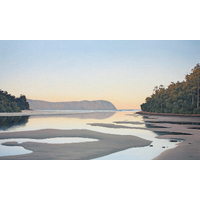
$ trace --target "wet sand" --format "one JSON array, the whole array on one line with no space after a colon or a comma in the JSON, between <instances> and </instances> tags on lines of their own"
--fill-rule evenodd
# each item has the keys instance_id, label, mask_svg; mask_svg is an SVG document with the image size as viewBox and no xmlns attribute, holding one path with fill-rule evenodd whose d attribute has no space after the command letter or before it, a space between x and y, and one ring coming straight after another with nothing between
<instances>
[{"instance_id":1,"label":"wet sand","mask_svg":"<svg viewBox=\"0 0 200 200\"><path fill-rule=\"evenodd\" d=\"M176 116L165 116L149 115L145 115L144 122L159 126L161 125L165 127L163 131L163 128L148 128L146 129L151 130L157 132L162 131L168 132L168 134L159 136L156 138L177 139L184 139L184 141L178 144L176 148L170 149L165 151L158 156L159 157L154 158L154 160L200 160L200 129L190 129L193 128L200 128L200 125L197 125L197 123L200 123L200 117L194 116L196 117ZM175 133L179 133L179 135L174 135L169 133L171 132ZM152 123L154 122L161 122L159 123ZM176 125L175 122L179 122ZM186 135L186 134L190 134L191 135ZM172 122L173 124L169 123Z\"/></svg>"},{"instance_id":2,"label":"wet sand","mask_svg":"<svg viewBox=\"0 0 200 200\"><path fill-rule=\"evenodd\" d=\"M135 124L143 124L141 123L128 121L124 121L112 122L116 124L94 123L89 125L94 126L98 126L110 128L120 128L135 129L150 130L158 134L157 138L164 139L181 140L185 140L178 144L176 148L170 149L165 151L153 160L200 160L200 117L195 116L195 117L178 116L152 115L148 115L143 113L145 127L134 127Z\"/></svg>"},{"instance_id":3,"label":"wet sand","mask_svg":"<svg viewBox=\"0 0 200 200\"><path fill-rule=\"evenodd\" d=\"M19 144L13 141L13 142L4 143L4 145L11 146L21 146L28 150L34 151L33 153L21 155L11 156L6 156L0 157L1 160L87 160L100 157L130 148L135 147L141 147L150 145L152 141L145 140L135 136L124 136L118 135L108 134L87 130L67 130L47 129L43 129L45 130L30 131L12 132L0 133L0 139L19 138L43 139L47 138L62 137L73 137L92 138L97 139L100 141L79 143L61 144L51 144L31 142L26 142Z\"/></svg>"}]
</instances>

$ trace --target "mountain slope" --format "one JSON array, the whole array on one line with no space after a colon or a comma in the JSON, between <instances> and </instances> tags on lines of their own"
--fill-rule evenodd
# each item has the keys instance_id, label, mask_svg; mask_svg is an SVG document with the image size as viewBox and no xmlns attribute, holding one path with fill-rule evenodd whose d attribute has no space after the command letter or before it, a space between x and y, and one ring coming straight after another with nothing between
<instances>
[{"instance_id":1,"label":"mountain slope","mask_svg":"<svg viewBox=\"0 0 200 200\"><path fill-rule=\"evenodd\" d=\"M115 106L110 102L102 100L92 101L81 101L63 102L51 102L38 100L34 100L28 99L27 102L28 100L31 109L36 110L116 110Z\"/></svg>"}]
</instances>

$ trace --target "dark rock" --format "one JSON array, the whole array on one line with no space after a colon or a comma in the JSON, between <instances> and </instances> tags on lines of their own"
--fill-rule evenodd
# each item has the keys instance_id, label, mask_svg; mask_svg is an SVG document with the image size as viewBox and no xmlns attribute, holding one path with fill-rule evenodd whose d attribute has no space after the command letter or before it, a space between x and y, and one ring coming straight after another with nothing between
<instances>
[{"instance_id":1,"label":"dark rock","mask_svg":"<svg viewBox=\"0 0 200 200\"><path fill-rule=\"evenodd\" d=\"M171 142L178 142L178 141L173 139L171 140L169 141Z\"/></svg>"}]
</instances>

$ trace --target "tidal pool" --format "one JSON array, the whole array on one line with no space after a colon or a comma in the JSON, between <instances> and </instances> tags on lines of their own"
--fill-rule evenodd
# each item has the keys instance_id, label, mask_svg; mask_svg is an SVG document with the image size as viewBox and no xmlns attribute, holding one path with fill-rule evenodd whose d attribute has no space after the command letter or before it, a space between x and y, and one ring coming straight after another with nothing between
<instances>
[{"instance_id":1,"label":"tidal pool","mask_svg":"<svg viewBox=\"0 0 200 200\"><path fill-rule=\"evenodd\" d=\"M16 142L20 144L20 143L29 142L43 143L52 144L60 144L73 143L90 142L99 141L96 139L89 138L71 137L60 137L56 138L52 138L40 139L22 138L16 138L4 139L0 140L0 156L18 155L25 154L33 152L32 151L24 149L23 147L19 146L8 146L2 145L3 143L10 142Z\"/></svg>"}]
</instances>

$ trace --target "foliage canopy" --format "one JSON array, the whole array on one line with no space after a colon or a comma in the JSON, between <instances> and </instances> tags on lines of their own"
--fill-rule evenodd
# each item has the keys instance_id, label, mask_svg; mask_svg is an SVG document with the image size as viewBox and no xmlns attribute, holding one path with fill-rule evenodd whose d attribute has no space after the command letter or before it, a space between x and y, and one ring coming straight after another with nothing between
<instances>
[{"instance_id":1,"label":"foliage canopy","mask_svg":"<svg viewBox=\"0 0 200 200\"><path fill-rule=\"evenodd\" d=\"M21 110L29 109L29 104L26 99L25 95L20 95L19 99L14 96L10 94L9 95L7 91L4 91L0 90L0 112L21 112Z\"/></svg>"},{"instance_id":2,"label":"foliage canopy","mask_svg":"<svg viewBox=\"0 0 200 200\"><path fill-rule=\"evenodd\" d=\"M141 104L141 108L143 111L161 113L187 114L200 114L199 99L199 93L200 71L200 65L198 64L193 68L195 69L192 69L190 74L185 76L185 81L181 82L178 81L177 83L171 82L171 84L165 89L161 84L158 88L157 85L154 89L154 93L151 96L146 98L145 103Z\"/></svg>"}]
</instances>

